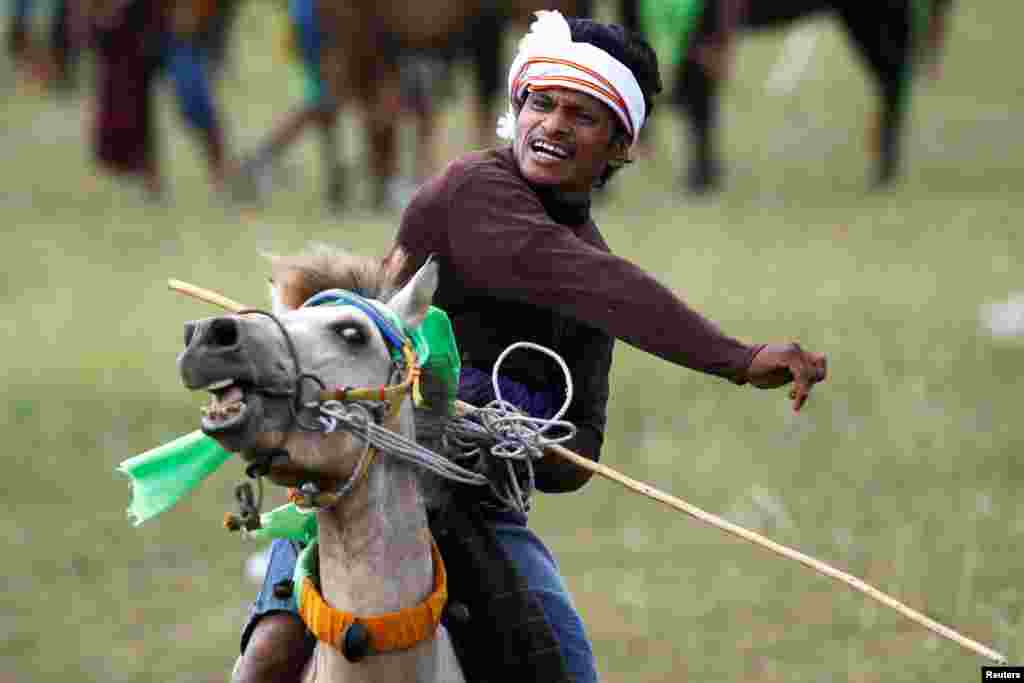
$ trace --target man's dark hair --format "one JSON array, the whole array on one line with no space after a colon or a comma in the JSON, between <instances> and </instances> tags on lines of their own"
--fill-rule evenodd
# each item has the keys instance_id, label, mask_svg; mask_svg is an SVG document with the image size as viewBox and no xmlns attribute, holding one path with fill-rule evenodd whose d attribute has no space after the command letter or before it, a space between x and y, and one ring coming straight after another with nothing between
<instances>
[{"instance_id":1,"label":"man's dark hair","mask_svg":"<svg viewBox=\"0 0 1024 683\"><path fill-rule=\"evenodd\" d=\"M638 34L616 24L606 24L586 18L568 18L572 41L589 43L603 50L630 69L637 81L643 94L648 119L653 111L653 97L662 91L662 84L656 54L651 46Z\"/></svg>"},{"instance_id":2,"label":"man's dark hair","mask_svg":"<svg viewBox=\"0 0 1024 683\"><path fill-rule=\"evenodd\" d=\"M663 89L656 53L648 42L637 33L616 24L607 24L584 18L569 18L568 22L570 26L572 41L590 43L603 50L630 69L640 87L643 96L647 120L649 120L654 108L654 96L660 93ZM623 167L620 165L609 165L595 184L598 188L604 186L615 173ZM628 136L629 134L616 117L617 135Z\"/></svg>"}]
</instances>

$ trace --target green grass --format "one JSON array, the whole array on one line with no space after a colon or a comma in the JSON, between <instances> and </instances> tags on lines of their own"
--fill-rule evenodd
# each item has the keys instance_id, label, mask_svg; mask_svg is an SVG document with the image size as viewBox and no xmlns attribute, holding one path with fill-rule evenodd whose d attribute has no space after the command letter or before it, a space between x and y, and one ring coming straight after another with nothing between
<instances>
[{"instance_id":1,"label":"green grass","mask_svg":"<svg viewBox=\"0 0 1024 683\"><path fill-rule=\"evenodd\" d=\"M767 96L762 86L782 37L761 35L744 41L723 106L729 191L713 201L692 202L675 189L686 154L666 104L656 122L657 154L628 169L596 214L613 248L647 267L731 333L751 340L798 340L829 355L831 375L799 417L789 411L784 393L739 388L670 366L624 345L617 346L605 463L839 567L1020 662L1023 592L1018 586L1019 544L1024 538L1018 377L1024 369L1024 342L989 338L979 324L978 307L1021 289L1023 155L1024 91L1006 74L1024 12L1010 3L962 4L954 19L944 81L920 84L913 105L906 180L892 193L866 195L865 119L874 106L869 85L841 35L826 22L815 61L792 98ZM357 208L337 218L321 209L317 150L309 140L292 157L301 176L261 213L240 213L208 198L200 161L165 92L160 110L173 204L160 209L93 172L81 134L86 103L18 93L8 75L2 121L0 323L4 340L6 466L0 479L0 536L9 542L0 615L0 681L58 681L71 672L88 681L225 681L237 651L237 635L256 590L243 576L243 560L256 549L219 528L241 468L227 466L178 508L137 529L127 522L128 484L113 472L118 462L197 427L198 400L181 387L174 369L184 321L215 310L165 290L166 277L185 279L253 304L263 303L265 268L257 250L297 251L309 240L333 241L357 251L379 254L391 240L398 218ZM536 498L532 524L553 547L588 626L605 681L972 681L984 661L849 589L604 481L596 479L580 493ZM239 74L223 86L235 144L247 148L285 105L290 73L268 51L271 27L262 4L243 16ZM461 152L466 138L460 98L446 112L447 153ZM352 126L345 156L358 165L359 128Z\"/></svg>"}]
</instances>

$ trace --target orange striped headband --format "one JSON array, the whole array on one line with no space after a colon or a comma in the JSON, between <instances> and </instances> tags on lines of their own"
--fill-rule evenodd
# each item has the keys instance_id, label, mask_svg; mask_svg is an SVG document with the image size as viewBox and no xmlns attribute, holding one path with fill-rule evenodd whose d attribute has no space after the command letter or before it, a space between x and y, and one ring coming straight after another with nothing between
<instances>
[{"instance_id":1,"label":"orange striped headband","mask_svg":"<svg viewBox=\"0 0 1024 683\"><path fill-rule=\"evenodd\" d=\"M572 42L570 27L560 13L552 11L540 11L528 34L521 40L519 52L509 71L509 109L499 122L498 135L507 139L514 139L515 107L530 86L560 86L590 95L608 105L619 119L635 144L645 120L646 109L641 89L630 69L605 51L591 44Z\"/></svg>"}]
</instances>

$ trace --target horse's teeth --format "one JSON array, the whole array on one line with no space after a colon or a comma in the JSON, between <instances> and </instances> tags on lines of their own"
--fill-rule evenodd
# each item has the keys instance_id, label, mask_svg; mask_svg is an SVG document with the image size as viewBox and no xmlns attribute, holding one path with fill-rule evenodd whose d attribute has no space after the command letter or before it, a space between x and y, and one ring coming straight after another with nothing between
<instances>
[{"instance_id":1,"label":"horse's teeth","mask_svg":"<svg viewBox=\"0 0 1024 683\"><path fill-rule=\"evenodd\" d=\"M220 381L213 382L203 387L203 390L210 391L215 391L231 386L236 381L232 378L228 378Z\"/></svg>"}]
</instances>

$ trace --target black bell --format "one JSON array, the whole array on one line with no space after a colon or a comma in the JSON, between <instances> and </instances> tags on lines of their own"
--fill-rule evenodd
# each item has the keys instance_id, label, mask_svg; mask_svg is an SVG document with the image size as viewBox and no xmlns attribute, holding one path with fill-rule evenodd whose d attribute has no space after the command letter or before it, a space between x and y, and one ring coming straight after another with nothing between
<instances>
[{"instance_id":1,"label":"black bell","mask_svg":"<svg viewBox=\"0 0 1024 683\"><path fill-rule=\"evenodd\" d=\"M347 660L354 663L360 661L369 654L370 646L369 632L365 625L355 620L346 630L343 637L342 648L342 652Z\"/></svg>"}]
</instances>

